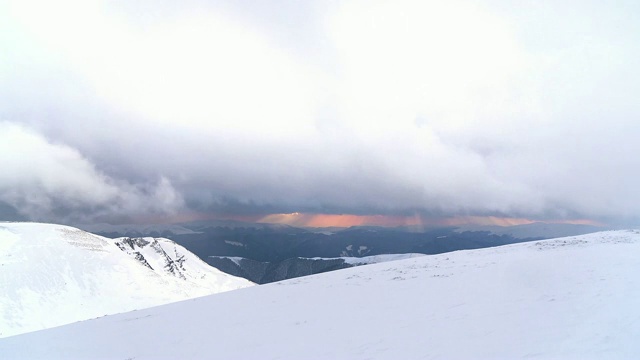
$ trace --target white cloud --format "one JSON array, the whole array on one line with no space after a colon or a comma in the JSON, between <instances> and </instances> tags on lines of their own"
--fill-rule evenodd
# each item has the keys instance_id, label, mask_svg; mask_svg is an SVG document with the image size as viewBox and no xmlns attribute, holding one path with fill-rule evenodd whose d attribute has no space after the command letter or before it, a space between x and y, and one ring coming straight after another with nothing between
<instances>
[{"instance_id":1,"label":"white cloud","mask_svg":"<svg viewBox=\"0 0 640 360\"><path fill-rule=\"evenodd\" d=\"M434 1L356 1L346 3L329 24L344 71L341 87L344 118L360 131L384 131L415 128L416 117L421 117L426 124L437 129L481 128L503 120L505 114L511 114L524 105L511 94L513 83L527 66L523 50L519 46L508 23L470 2Z\"/></svg>"},{"instance_id":2,"label":"white cloud","mask_svg":"<svg viewBox=\"0 0 640 360\"><path fill-rule=\"evenodd\" d=\"M298 62L259 33L213 11L201 8L174 16L159 14L160 19L142 25L134 23L107 2L69 0L49 5L49 8L34 12L31 4L17 2L13 9L22 26L78 73L103 100L149 126L187 127L194 131L243 133L256 132L271 136L289 136L311 131L315 128L315 107L323 101L322 83L326 81L319 72Z\"/></svg>"}]
</instances>

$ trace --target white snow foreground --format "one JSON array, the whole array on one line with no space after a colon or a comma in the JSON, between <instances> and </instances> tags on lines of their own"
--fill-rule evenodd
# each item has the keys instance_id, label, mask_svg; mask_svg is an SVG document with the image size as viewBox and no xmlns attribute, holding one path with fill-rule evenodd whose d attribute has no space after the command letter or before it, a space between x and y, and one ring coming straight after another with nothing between
<instances>
[{"instance_id":1,"label":"white snow foreground","mask_svg":"<svg viewBox=\"0 0 640 360\"><path fill-rule=\"evenodd\" d=\"M61 325L106 315L125 312L254 285L247 280L231 276L209 266L187 250L168 239L141 238L135 239L126 238L108 239L75 228L58 225L34 223L0 223L0 337L4 337Z\"/></svg>"},{"instance_id":2,"label":"white snow foreground","mask_svg":"<svg viewBox=\"0 0 640 360\"><path fill-rule=\"evenodd\" d=\"M88 358L141 359L403 359L561 358L565 359L640 358L640 231L613 231L580 236L413 258L314 275L92 320L0 340L0 353L5 358L66 359Z\"/></svg>"}]
</instances>

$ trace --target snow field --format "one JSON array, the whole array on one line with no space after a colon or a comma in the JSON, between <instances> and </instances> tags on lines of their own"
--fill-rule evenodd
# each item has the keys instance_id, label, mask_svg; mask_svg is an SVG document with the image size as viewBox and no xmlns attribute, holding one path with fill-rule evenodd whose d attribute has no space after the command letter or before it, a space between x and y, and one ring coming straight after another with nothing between
<instances>
[{"instance_id":1,"label":"snow field","mask_svg":"<svg viewBox=\"0 0 640 360\"><path fill-rule=\"evenodd\" d=\"M402 359L561 358L565 359L640 358L640 308L636 305L640 294L640 231L614 231L579 236L412 258L304 277L107 317L0 340L0 352L16 358L84 358L89 357L151 359L165 358L312 359ZM131 334L150 334L154 341L147 341Z\"/></svg>"}]
</instances>

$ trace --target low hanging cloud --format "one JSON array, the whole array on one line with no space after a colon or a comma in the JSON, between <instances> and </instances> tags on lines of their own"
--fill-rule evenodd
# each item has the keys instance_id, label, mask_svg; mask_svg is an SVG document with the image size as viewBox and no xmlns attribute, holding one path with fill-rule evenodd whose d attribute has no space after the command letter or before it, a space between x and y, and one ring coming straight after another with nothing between
<instances>
[{"instance_id":1,"label":"low hanging cloud","mask_svg":"<svg viewBox=\"0 0 640 360\"><path fill-rule=\"evenodd\" d=\"M88 221L102 218L107 219L118 219L142 213L161 214L174 213L183 207L183 200L166 178L160 178L156 184L134 184L106 176L76 150L68 146L51 142L39 134L27 128L8 122L0 122L0 201L13 207L21 214L33 220L53 220L57 217L70 221Z\"/></svg>"},{"instance_id":2,"label":"low hanging cloud","mask_svg":"<svg viewBox=\"0 0 640 360\"><path fill-rule=\"evenodd\" d=\"M640 72L634 61L640 53L639 24L625 15L634 12L597 3L579 7L553 2L515 6L508 1L346 1L331 5L268 7L247 15L247 5L186 0L178 9L166 2L120 4L96 0L76 2L69 0L38 8L23 0L0 4L0 43L10 49L0 64L0 117L13 121L0 127L1 201L33 219L118 219L170 214L263 215L274 213L309 213L443 217L491 216L547 220L588 219L609 222L636 223L640 214L639 160L640 108L636 105ZM292 32L283 18L306 23ZM639 5L622 1L630 9Z\"/></svg>"}]
</instances>

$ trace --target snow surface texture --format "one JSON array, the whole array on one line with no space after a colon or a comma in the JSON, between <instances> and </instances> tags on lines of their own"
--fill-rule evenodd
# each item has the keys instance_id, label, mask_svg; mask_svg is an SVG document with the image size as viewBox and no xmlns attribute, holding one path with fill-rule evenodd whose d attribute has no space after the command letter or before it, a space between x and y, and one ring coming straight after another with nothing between
<instances>
[{"instance_id":1,"label":"snow surface texture","mask_svg":"<svg viewBox=\"0 0 640 360\"><path fill-rule=\"evenodd\" d=\"M0 340L0 353L6 358L54 358L175 359L215 358L226 359L401 359L560 358L565 359L640 358L640 231L615 231L572 237L412 258L320 274L83 322Z\"/></svg>"},{"instance_id":2,"label":"snow surface texture","mask_svg":"<svg viewBox=\"0 0 640 360\"><path fill-rule=\"evenodd\" d=\"M88 233L75 228L57 225L32 223L0 223L0 337L48 328L105 315L125 312L240 288L252 285L249 281L229 275L209 266L187 250L170 240L149 238L134 239L122 238L113 240Z\"/></svg>"}]
</instances>

